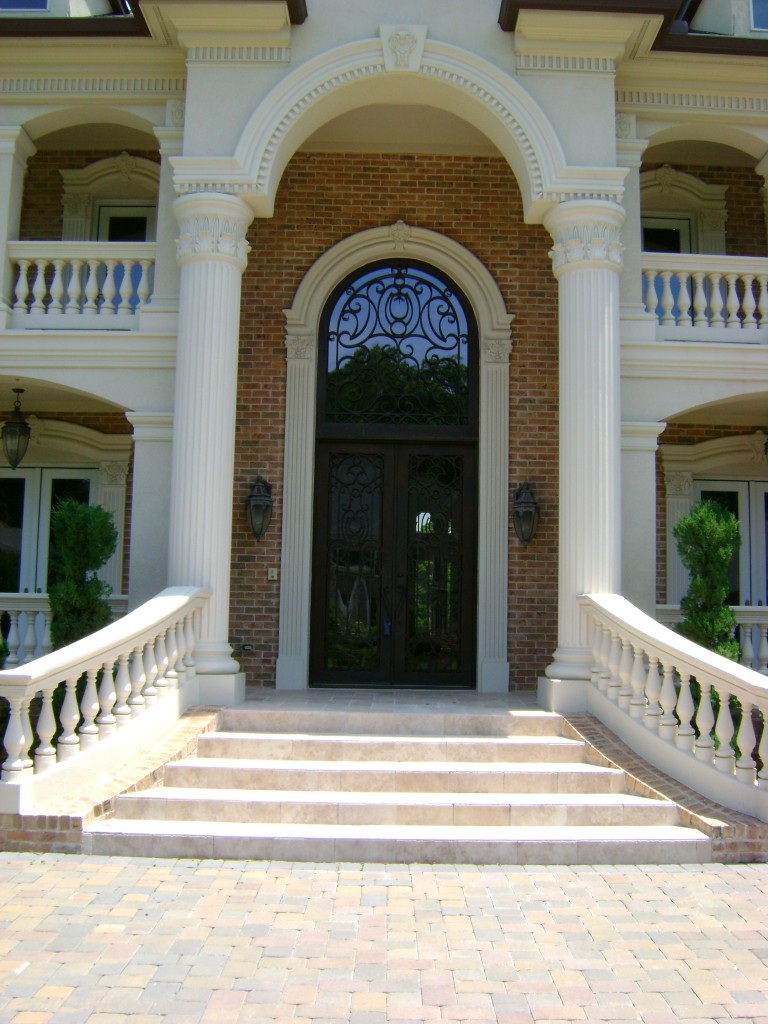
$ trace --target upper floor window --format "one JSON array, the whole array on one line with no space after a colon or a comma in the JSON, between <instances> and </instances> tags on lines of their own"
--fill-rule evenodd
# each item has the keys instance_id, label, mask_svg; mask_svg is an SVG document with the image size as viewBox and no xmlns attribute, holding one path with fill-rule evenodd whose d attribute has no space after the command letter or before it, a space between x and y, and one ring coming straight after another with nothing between
<instances>
[{"instance_id":1,"label":"upper floor window","mask_svg":"<svg viewBox=\"0 0 768 1024\"><path fill-rule=\"evenodd\" d=\"M752 0L752 27L757 30L768 30L768 0Z\"/></svg>"},{"instance_id":2,"label":"upper floor window","mask_svg":"<svg viewBox=\"0 0 768 1024\"><path fill-rule=\"evenodd\" d=\"M667 164L654 170L644 171L640 174L641 206L644 252L725 254L726 186L710 185L691 175L677 170Z\"/></svg>"},{"instance_id":3,"label":"upper floor window","mask_svg":"<svg viewBox=\"0 0 768 1024\"><path fill-rule=\"evenodd\" d=\"M49 0L0 0L0 11L28 12L29 11L47 11L49 6Z\"/></svg>"}]
</instances>

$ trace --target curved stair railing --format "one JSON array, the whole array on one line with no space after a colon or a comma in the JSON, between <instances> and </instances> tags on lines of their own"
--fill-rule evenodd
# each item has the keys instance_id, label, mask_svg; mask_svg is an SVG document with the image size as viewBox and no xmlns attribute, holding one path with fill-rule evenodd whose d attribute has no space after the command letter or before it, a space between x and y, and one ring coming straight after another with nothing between
<instances>
[{"instance_id":1,"label":"curved stair railing","mask_svg":"<svg viewBox=\"0 0 768 1024\"><path fill-rule=\"evenodd\" d=\"M595 593L578 598L591 638L592 666L587 707L639 755L688 787L721 804L768 822L768 730L763 727L768 707L768 680L759 672L706 650L645 614L620 595Z\"/></svg>"},{"instance_id":2,"label":"curved stair railing","mask_svg":"<svg viewBox=\"0 0 768 1024\"><path fill-rule=\"evenodd\" d=\"M200 613L210 593L198 588L170 587L127 615L83 639L21 666L0 672L0 703L5 704L1 737L5 755L0 778L0 812L24 812L90 778L106 766L113 768L164 730L197 700L194 653Z\"/></svg>"}]
</instances>

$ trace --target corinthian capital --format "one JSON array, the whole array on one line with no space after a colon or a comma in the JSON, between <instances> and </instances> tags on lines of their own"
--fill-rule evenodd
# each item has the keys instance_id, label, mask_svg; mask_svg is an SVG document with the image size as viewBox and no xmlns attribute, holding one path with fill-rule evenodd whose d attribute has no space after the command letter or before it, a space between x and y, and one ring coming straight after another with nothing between
<instances>
[{"instance_id":1,"label":"corinthian capital","mask_svg":"<svg viewBox=\"0 0 768 1024\"><path fill-rule=\"evenodd\" d=\"M177 259L180 265L196 257L227 257L237 263L242 271L245 267L250 246L244 237L253 215L252 210L238 197L226 194L197 193L183 196L176 200L174 208L180 228L179 238L177 242Z\"/></svg>"},{"instance_id":2,"label":"corinthian capital","mask_svg":"<svg viewBox=\"0 0 768 1024\"><path fill-rule=\"evenodd\" d=\"M554 244L550 252L556 277L569 268L592 266L619 272L623 264L623 247L620 240L620 234L625 215L622 206L606 201L574 200L559 204L545 216L545 225L553 237Z\"/></svg>"}]
</instances>

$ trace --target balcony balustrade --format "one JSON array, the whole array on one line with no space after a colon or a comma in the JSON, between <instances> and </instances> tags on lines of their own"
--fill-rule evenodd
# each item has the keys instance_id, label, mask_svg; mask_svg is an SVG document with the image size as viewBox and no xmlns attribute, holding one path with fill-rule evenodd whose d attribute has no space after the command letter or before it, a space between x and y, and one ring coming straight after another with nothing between
<instances>
[{"instance_id":1,"label":"balcony balustrade","mask_svg":"<svg viewBox=\"0 0 768 1024\"><path fill-rule=\"evenodd\" d=\"M52 618L47 594L39 593L34 594L6 592L0 594L0 624L3 628L4 640L7 651L1 667L6 669L26 663L51 652L50 627ZM109 600L114 620L119 618L127 612L128 598L122 595L113 595Z\"/></svg>"},{"instance_id":2,"label":"balcony balustrade","mask_svg":"<svg viewBox=\"0 0 768 1024\"><path fill-rule=\"evenodd\" d=\"M657 316L660 328L673 333L686 328L695 329L697 340L729 341L764 343L768 340L768 259L706 255L642 253L645 311Z\"/></svg>"},{"instance_id":3,"label":"balcony balustrade","mask_svg":"<svg viewBox=\"0 0 768 1024\"><path fill-rule=\"evenodd\" d=\"M156 245L147 243L37 242L13 242L8 245L9 256L15 268L12 324L13 328L56 329L135 329L138 323L137 314L152 301Z\"/></svg>"}]
</instances>

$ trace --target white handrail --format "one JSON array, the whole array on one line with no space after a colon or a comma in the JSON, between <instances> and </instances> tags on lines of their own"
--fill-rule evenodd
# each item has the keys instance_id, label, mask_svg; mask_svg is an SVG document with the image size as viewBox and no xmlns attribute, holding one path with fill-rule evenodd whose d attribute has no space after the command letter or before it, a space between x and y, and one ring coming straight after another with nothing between
<instances>
[{"instance_id":1,"label":"white handrail","mask_svg":"<svg viewBox=\"0 0 768 1024\"><path fill-rule=\"evenodd\" d=\"M9 715L2 740L6 753L0 785L19 784L89 749L156 705L165 693L189 687L195 677L194 652L197 632L196 621L210 593L198 588L176 587L168 589L117 621L83 639L18 668L0 671L0 696L9 702ZM30 719L30 703L39 693L41 701L34 731Z\"/></svg>"},{"instance_id":2,"label":"white handrail","mask_svg":"<svg viewBox=\"0 0 768 1024\"><path fill-rule=\"evenodd\" d=\"M642 755L690 787L722 803L768 821L768 729L762 728L758 744L755 721L768 713L768 680L757 671L704 649L645 614L620 595L594 594L578 598L593 642L589 708ZM733 697L740 708L732 707Z\"/></svg>"}]
</instances>

